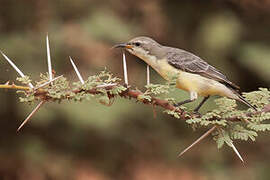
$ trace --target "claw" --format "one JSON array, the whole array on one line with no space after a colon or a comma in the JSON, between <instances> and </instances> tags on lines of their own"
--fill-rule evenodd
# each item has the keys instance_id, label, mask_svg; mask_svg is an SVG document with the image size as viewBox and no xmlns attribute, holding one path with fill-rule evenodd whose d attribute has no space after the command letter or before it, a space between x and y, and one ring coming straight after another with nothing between
<instances>
[{"instance_id":1,"label":"claw","mask_svg":"<svg viewBox=\"0 0 270 180\"><path fill-rule=\"evenodd\" d=\"M200 112L196 111L193 111L193 114L198 116L201 117L202 116Z\"/></svg>"}]
</instances>

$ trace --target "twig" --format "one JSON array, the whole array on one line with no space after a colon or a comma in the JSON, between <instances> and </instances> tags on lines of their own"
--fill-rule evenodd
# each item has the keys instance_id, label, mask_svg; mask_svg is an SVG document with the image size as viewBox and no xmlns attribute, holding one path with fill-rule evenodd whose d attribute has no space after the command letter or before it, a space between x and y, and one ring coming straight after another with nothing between
<instances>
[{"instance_id":1,"label":"twig","mask_svg":"<svg viewBox=\"0 0 270 180\"><path fill-rule=\"evenodd\" d=\"M111 83L107 84L104 84L96 86L96 88L100 88L113 87L117 85L117 83Z\"/></svg>"},{"instance_id":2,"label":"twig","mask_svg":"<svg viewBox=\"0 0 270 180\"><path fill-rule=\"evenodd\" d=\"M214 126L205 133L201 136L189 146L181 152L178 156L179 158L181 156L186 152L197 144L202 140L212 133L217 127L218 126Z\"/></svg>"},{"instance_id":3,"label":"twig","mask_svg":"<svg viewBox=\"0 0 270 180\"><path fill-rule=\"evenodd\" d=\"M245 116L250 117L253 115L260 114L263 112L267 113L265 112L270 112L270 104L266 104L268 105L265 105L263 109L260 111L254 111L246 113ZM243 121L243 118L239 118L238 116L235 116L228 118L225 120L232 121Z\"/></svg>"},{"instance_id":4,"label":"twig","mask_svg":"<svg viewBox=\"0 0 270 180\"><path fill-rule=\"evenodd\" d=\"M50 54L49 39L47 34L46 39L47 56L48 68L49 78L50 82L53 78L52 71L51 58Z\"/></svg>"},{"instance_id":5,"label":"twig","mask_svg":"<svg viewBox=\"0 0 270 180\"><path fill-rule=\"evenodd\" d=\"M195 116L194 114L190 113L179 108L177 108L172 104L169 101L153 97L151 97L151 100L143 100L142 103L161 107L167 110L174 111L179 114L182 120L187 120ZM71 92L76 94L81 92L84 91L87 93L92 94L97 94L102 93L96 88L103 88L106 90L110 90L115 87L117 86L121 86L122 85L116 83L112 83L110 84L104 84L100 85L88 90L78 89L70 91L71 94ZM131 98L138 99L139 95L140 97L144 93L139 90L133 90L129 88L127 90L120 93L119 96L126 98ZM13 84L12 85L0 84L0 89L8 89L23 90L28 91L32 89L26 86L20 86ZM49 100L52 98L48 96L47 91L41 88L40 88L35 91L35 97L44 100L44 99ZM265 113L270 112L270 104L267 105L266 104L262 111L255 111L246 113L245 116L250 116L262 113ZM230 121L242 121L242 118L240 119L236 116L232 118L225 118L225 120ZM66 96L68 100L69 94L69 92L68 91ZM214 117L216 118L212 120L221 120L217 117Z\"/></svg>"},{"instance_id":6,"label":"twig","mask_svg":"<svg viewBox=\"0 0 270 180\"><path fill-rule=\"evenodd\" d=\"M41 101L35 108L28 116L19 127L17 130L17 133L28 121L40 108L45 102L46 101Z\"/></svg>"},{"instance_id":7,"label":"twig","mask_svg":"<svg viewBox=\"0 0 270 180\"><path fill-rule=\"evenodd\" d=\"M62 75L60 76L59 76L42 84L37 87L34 88L34 90L36 90L40 88L42 88L47 85L56 80L64 76Z\"/></svg>"},{"instance_id":8,"label":"twig","mask_svg":"<svg viewBox=\"0 0 270 180\"><path fill-rule=\"evenodd\" d=\"M17 72L21 77L25 77L24 73L8 58L2 51L0 51L3 56L15 70L16 72L17 70ZM33 88L34 86L33 87L32 83L30 83L28 84L30 88Z\"/></svg>"},{"instance_id":9,"label":"twig","mask_svg":"<svg viewBox=\"0 0 270 180\"><path fill-rule=\"evenodd\" d=\"M78 69L70 56L69 57L70 61L79 79L82 84L84 84L85 83Z\"/></svg>"},{"instance_id":10,"label":"twig","mask_svg":"<svg viewBox=\"0 0 270 180\"><path fill-rule=\"evenodd\" d=\"M9 89L22 90L26 91L30 90L30 88L26 86L20 86L13 84L12 85L8 84L0 84L0 89Z\"/></svg>"}]
</instances>

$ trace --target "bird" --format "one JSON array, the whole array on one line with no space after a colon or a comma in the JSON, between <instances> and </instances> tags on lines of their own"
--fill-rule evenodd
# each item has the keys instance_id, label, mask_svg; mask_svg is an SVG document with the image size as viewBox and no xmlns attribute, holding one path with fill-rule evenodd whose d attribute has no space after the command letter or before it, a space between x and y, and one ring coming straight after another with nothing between
<instances>
[{"instance_id":1,"label":"bird","mask_svg":"<svg viewBox=\"0 0 270 180\"><path fill-rule=\"evenodd\" d=\"M213 66L207 63L206 61L192 53L181 49L162 45L149 37L144 36L136 37L125 43L116 44L113 48L123 48L133 55L137 56L139 58L149 65L160 75L166 80L171 80L173 76L176 80L176 88L178 88L186 91L190 93L190 98L175 104L175 106L179 106L188 103L192 102L198 99L198 96L203 96L204 98L194 110L195 113L199 113L199 110L206 101L212 96L216 95L229 98L234 99L248 106L256 111L256 107L250 104L240 93L240 87L232 82L223 74L217 69Z\"/></svg>"}]
</instances>

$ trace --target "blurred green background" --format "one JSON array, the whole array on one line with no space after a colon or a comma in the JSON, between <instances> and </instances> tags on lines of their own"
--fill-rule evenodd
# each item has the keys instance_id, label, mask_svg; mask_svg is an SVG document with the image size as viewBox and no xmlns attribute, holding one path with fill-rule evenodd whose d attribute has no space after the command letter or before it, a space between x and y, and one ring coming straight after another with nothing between
<instances>
[{"instance_id":1,"label":"blurred green background","mask_svg":"<svg viewBox=\"0 0 270 180\"><path fill-rule=\"evenodd\" d=\"M53 67L57 74L64 74L71 81L78 81L67 57L73 57L84 78L97 73L105 68L122 78L121 52L109 50L114 44L127 41L134 37L142 35L150 36L162 44L182 48L196 54L218 68L245 91L252 91L260 87L270 87L270 0L184 0L180 1L150 0L125 1L120 0L27 0L0 0L0 49L5 53L28 75L34 80L39 80L39 74L47 72L45 36L49 34ZM54 103L47 103L20 132L16 134L16 129L34 107L19 103L16 91L1 89L0 97L0 179L41 180L45 179L108 180L114 179L125 180L168 180L181 179L185 180L230 179L270 179L269 165L270 155L269 134L261 134L256 142L234 142L247 162L243 165L230 148L226 147L218 151L215 143L210 137L187 153L181 158L177 158L177 154L202 134L206 129L195 132L183 122L162 113L162 109L157 108L157 119L153 117L152 107L136 103L132 100L117 98L113 106L109 107L103 106L94 100L89 102L76 103L72 102ZM143 90L146 80L146 67L144 63L131 55L127 55L129 78L131 84ZM17 75L4 59L0 56L0 83L15 82ZM152 83L166 83L152 69L151 78ZM177 89L172 95L180 100L186 98L188 94ZM203 108L203 112L215 108L212 97ZM198 102L186 106L194 107Z\"/></svg>"}]
</instances>

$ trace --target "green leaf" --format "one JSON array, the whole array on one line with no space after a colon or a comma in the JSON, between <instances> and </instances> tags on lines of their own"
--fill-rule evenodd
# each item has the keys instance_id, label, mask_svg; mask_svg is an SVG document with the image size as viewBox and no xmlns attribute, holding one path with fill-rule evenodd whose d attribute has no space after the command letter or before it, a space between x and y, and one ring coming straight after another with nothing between
<instances>
[{"instance_id":1,"label":"green leaf","mask_svg":"<svg viewBox=\"0 0 270 180\"><path fill-rule=\"evenodd\" d=\"M261 108L270 103L270 93L269 89L265 88L259 88L259 91L255 91L247 93L243 93L243 95L247 100L249 102L253 105L255 105L260 108Z\"/></svg>"},{"instance_id":2,"label":"green leaf","mask_svg":"<svg viewBox=\"0 0 270 180\"><path fill-rule=\"evenodd\" d=\"M109 92L114 95L117 95L121 93L127 89L126 87L122 86L114 86L116 87L112 87L114 88L109 91Z\"/></svg>"},{"instance_id":3,"label":"green leaf","mask_svg":"<svg viewBox=\"0 0 270 180\"><path fill-rule=\"evenodd\" d=\"M169 110L167 110L163 111L163 112L173 116L174 117L178 119L180 118L179 114L177 112Z\"/></svg>"},{"instance_id":4,"label":"green leaf","mask_svg":"<svg viewBox=\"0 0 270 180\"><path fill-rule=\"evenodd\" d=\"M29 76L26 76L22 77L18 77L15 79L23 84L27 84L31 83L31 80Z\"/></svg>"},{"instance_id":5,"label":"green leaf","mask_svg":"<svg viewBox=\"0 0 270 180\"><path fill-rule=\"evenodd\" d=\"M270 131L270 124L259 124L251 123L247 125L248 128L256 131Z\"/></svg>"},{"instance_id":6,"label":"green leaf","mask_svg":"<svg viewBox=\"0 0 270 180\"><path fill-rule=\"evenodd\" d=\"M150 102L151 102L152 98L150 95L140 94L137 98L138 100L142 102L142 101L146 100Z\"/></svg>"},{"instance_id":7,"label":"green leaf","mask_svg":"<svg viewBox=\"0 0 270 180\"><path fill-rule=\"evenodd\" d=\"M220 98L215 100L215 102L218 106L218 110L222 112L229 112L234 110L237 106L236 101L232 99L230 99L223 97L225 98Z\"/></svg>"},{"instance_id":8,"label":"green leaf","mask_svg":"<svg viewBox=\"0 0 270 180\"><path fill-rule=\"evenodd\" d=\"M233 126L230 130L230 135L232 138L233 139L238 139L246 141L250 138L253 141L255 141L255 137L257 137L258 136L256 132L254 131L245 129L243 126L239 125L237 125Z\"/></svg>"},{"instance_id":9,"label":"green leaf","mask_svg":"<svg viewBox=\"0 0 270 180\"><path fill-rule=\"evenodd\" d=\"M223 147L224 143L228 144L227 145L231 147L232 141L227 131L225 131L222 129L220 130L218 135L214 137L215 142L216 141L218 149L221 149L219 148Z\"/></svg>"},{"instance_id":10,"label":"green leaf","mask_svg":"<svg viewBox=\"0 0 270 180\"><path fill-rule=\"evenodd\" d=\"M192 118L188 120L185 121L189 124L197 124L201 122L201 118Z\"/></svg>"},{"instance_id":11,"label":"green leaf","mask_svg":"<svg viewBox=\"0 0 270 180\"><path fill-rule=\"evenodd\" d=\"M150 84L145 86L147 89L146 94L150 94L151 96L151 94L156 95L165 94L169 93L169 87L168 85L154 84Z\"/></svg>"}]
</instances>

